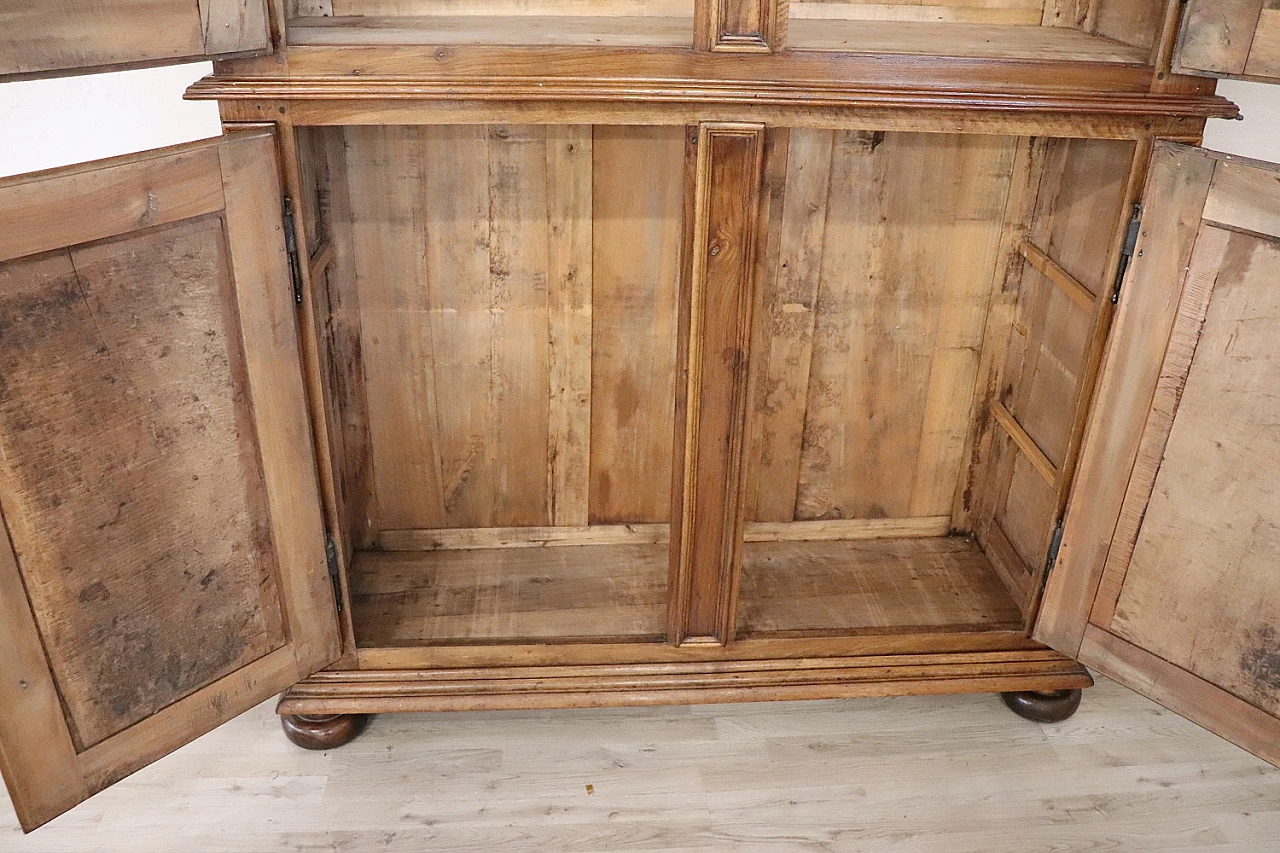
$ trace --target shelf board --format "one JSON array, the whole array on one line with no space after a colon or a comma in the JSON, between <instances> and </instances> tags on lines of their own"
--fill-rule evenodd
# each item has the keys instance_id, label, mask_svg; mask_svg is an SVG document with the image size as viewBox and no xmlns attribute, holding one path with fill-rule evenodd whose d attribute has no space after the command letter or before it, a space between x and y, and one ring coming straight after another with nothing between
<instances>
[{"instance_id":1,"label":"shelf board","mask_svg":"<svg viewBox=\"0 0 1280 853\"><path fill-rule=\"evenodd\" d=\"M389 17L326 17L293 19L289 25L289 44L298 46L341 45L419 45L570 46L691 48L693 37L692 17L648 16L520 15L428 15ZM1072 29L1016 25L823 19L792 19L789 23L789 45L793 50L901 55L1051 61L1071 61L1146 65L1150 51Z\"/></svg>"},{"instance_id":2,"label":"shelf board","mask_svg":"<svg viewBox=\"0 0 1280 853\"><path fill-rule=\"evenodd\" d=\"M1103 37L1068 28L960 23L902 22L820 19L791 19L788 26L789 45L793 50L939 56L971 58L1090 62L1147 65L1150 50L1128 45Z\"/></svg>"},{"instance_id":3,"label":"shelf board","mask_svg":"<svg viewBox=\"0 0 1280 853\"><path fill-rule=\"evenodd\" d=\"M352 608L358 643L363 647L407 646L451 642L509 642L560 639L603 639L660 640L666 632L668 546L658 543L533 548L519 547L418 552L359 552L351 572Z\"/></svg>"},{"instance_id":4,"label":"shelf board","mask_svg":"<svg viewBox=\"0 0 1280 853\"><path fill-rule=\"evenodd\" d=\"M506 46L557 45L575 46L689 48L693 40L693 17L623 16L547 16L526 15L486 16L469 15L442 16L369 17L331 17L294 19L289 25L289 44L304 46L329 45L502 45Z\"/></svg>"},{"instance_id":5,"label":"shelf board","mask_svg":"<svg viewBox=\"0 0 1280 853\"><path fill-rule=\"evenodd\" d=\"M855 633L870 630L922 628L954 628L1005 629L1021 627L1023 617L976 541L960 537L847 541L746 543L744 550L738 625L739 636L772 635L797 636Z\"/></svg>"},{"instance_id":6,"label":"shelf board","mask_svg":"<svg viewBox=\"0 0 1280 853\"><path fill-rule=\"evenodd\" d=\"M366 648L555 641L659 642L665 633L669 552L665 543L641 543L357 553L351 576L353 617L359 645ZM1011 630L1022 625L1021 614L976 543L961 536L830 541L750 541L745 547L739 626L740 635L813 636L891 630Z\"/></svg>"}]
</instances>

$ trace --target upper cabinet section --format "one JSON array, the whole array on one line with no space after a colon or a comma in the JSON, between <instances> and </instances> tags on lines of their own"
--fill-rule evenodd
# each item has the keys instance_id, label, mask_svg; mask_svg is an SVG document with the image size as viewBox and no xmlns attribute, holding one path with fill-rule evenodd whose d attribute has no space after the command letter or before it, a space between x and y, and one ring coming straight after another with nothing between
<instances>
[{"instance_id":1,"label":"upper cabinet section","mask_svg":"<svg viewBox=\"0 0 1280 853\"><path fill-rule=\"evenodd\" d=\"M661 47L690 48L693 43L694 0L284 0L291 45L337 45L360 44L397 45L554 45L612 47Z\"/></svg>"},{"instance_id":2,"label":"upper cabinet section","mask_svg":"<svg viewBox=\"0 0 1280 853\"><path fill-rule=\"evenodd\" d=\"M1273 0L1189 0L1179 47L1174 59L1174 70L1182 73L1251 79L1267 82L1280 82L1280 4Z\"/></svg>"},{"instance_id":3,"label":"upper cabinet section","mask_svg":"<svg viewBox=\"0 0 1280 853\"><path fill-rule=\"evenodd\" d=\"M1166 18L1167 0L925 0L921 2L871 3L866 0L791 0L789 7L789 43L793 49L963 56L981 58L1059 60L1150 65Z\"/></svg>"},{"instance_id":4,"label":"upper cabinet section","mask_svg":"<svg viewBox=\"0 0 1280 853\"><path fill-rule=\"evenodd\" d=\"M0 0L0 81L211 58L220 58L267 53L271 48L266 0L47 0L37 3L14 0Z\"/></svg>"}]
</instances>

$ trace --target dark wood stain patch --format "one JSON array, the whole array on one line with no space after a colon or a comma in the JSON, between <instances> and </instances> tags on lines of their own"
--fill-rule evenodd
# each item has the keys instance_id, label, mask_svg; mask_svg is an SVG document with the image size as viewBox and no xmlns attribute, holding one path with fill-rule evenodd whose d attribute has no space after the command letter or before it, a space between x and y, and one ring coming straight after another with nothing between
<instances>
[{"instance_id":1,"label":"dark wood stain patch","mask_svg":"<svg viewBox=\"0 0 1280 853\"><path fill-rule=\"evenodd\" d=\"M284 643L276 580L277 570L221 219L208 216L129 237L0 265L0 496L31 602L78 747L89 747Z\"/></svg>"}]
</instances>

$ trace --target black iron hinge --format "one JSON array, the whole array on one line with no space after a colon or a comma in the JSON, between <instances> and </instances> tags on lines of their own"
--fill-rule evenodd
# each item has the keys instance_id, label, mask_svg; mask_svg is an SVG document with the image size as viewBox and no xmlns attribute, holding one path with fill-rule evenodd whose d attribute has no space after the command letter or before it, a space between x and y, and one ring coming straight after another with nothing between
<instances>
[{"instance_id":1,"label":"black iron hinge","mask_svg":"<svg viewBox=\"0 0 1280 853\"><path fill-rule=\"evenodd\" d=\"M333 587L335 604L338 612L341 613L343 609L343 602L340 578L340 564L337 547L331 536L325 535L325 550L328 573Z\"/></svg>"},{"instance_id":2,"label":"black iron hinge","mask_svg":"<svg viewBox=\"0 0 1280 853\"><path fill-rule=\"evenodd\" d=\"M1045 565L1045 570L1043 574L1044 582L1047 586L1047 580L1057 561L1061 548L1064 531L1064 518L1059 518L1053 531Z\"/></svg>"},{"instance_id":3,"label":"black iron hinge","mask_svg":"<svg viewBox=\"0 0 1280 853\"><path fill-rule=\"evenodd\" d=\"M301 305L302 301L302 278L295 225L295 219L291 197L285 196L282 204L284 237L288 260L295 304Z\"/></svg>"},{"instance_id":4,"label":"black iron hinge","mask_svg":"<svg viewBox=\"0 0 1280 853\"><path fill-rule=\"evenodd\" d=\"M1142 204L1135 204L1133 208L1133 214L1128 226L1119 266L1113 288L1111 300L1112 304L1118 304L1123 283L1136 251L1141 231L1142 213Z\"/></svg>"}]
</instances>

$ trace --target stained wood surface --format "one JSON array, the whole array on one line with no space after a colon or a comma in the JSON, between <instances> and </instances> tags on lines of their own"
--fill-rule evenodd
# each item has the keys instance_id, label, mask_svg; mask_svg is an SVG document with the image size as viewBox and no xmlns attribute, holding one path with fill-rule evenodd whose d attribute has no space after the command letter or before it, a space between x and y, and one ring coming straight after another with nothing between
<instances>
[{"instance_id":1,"label":"stained wood surface","mask_svg":"<svg viewBox=\"0 0 1280 853\"><path fill-rule=\"evenodd\" d=\"M1017 249L1026 263L1009 268L1016 282L1017 297L995 398L981 402L990 409L992 435L980 464L975 529L1005 581L1030 618L1051 539L1077 455L1079 411L1091 399L1094 361L1100 352L1110 310L1108 274L1115 259L1110 251L1127 219L1126 201L1133 165L1134 145L1123 141L1054 139L1032 147L1028 197L1035 200L1016 227L1024 236Z\"/></svg>"},{"instance_id":2,"label":"stained wood surface","mask_svg":"<svg viewBox=\"0 0 1280 853\"><path fill-rule=\"evenodd\" d=\"M1192 73L1208 73L1220 76L1253 78L1272 82L1280 77L1280 9L1270 0L1223 0L1219 2L1191 0L1186 11L1181 42L1175 55L1176 68Z\"/></svg>"},{"instance_id":3,"label":"stained wood surface","mask_svg":"<svg viewBox=\"0 0 1280 853\"><path fill-rule=\"evenodd\" d=\"M660 17L656 16L619 17L598 15L502 14L482 16L455 13L450 14L419 17L322 17L296 19L290 26L290 43L310 45L377 44L391 45L402 44L583 45L625 47L689 47L693 41L693 16Z\"/></svg>"},{"instance_id":4,"label":"stained wood surface","mask_svg":"<svg viewBox=\"0 0 1280 853\"><path fill-rule=\"evenodd\" d=\"M1050 727L1020 721L990 695L869 699L743 705L379 716L358 740L336 751L300 751L284 740L272 705L264 704L29 837L18 836L11 811L0 796L0 841L11 853L170 853L175 847L249 853L291 851L300 846L454 851L628 849L641 853L829 849L837 853L893 850L909 834L912 849L930 853L1013 853L1060 846L1154 852L1265 853L1280 830L1280 774L1243 752L1110 681L1100 680L1073 719Z\"/></svg>"},{"instance_id":5,"label":"stained wood surface","mask_svg":"<svg viewBox=\"0 0 1280 853\"><path fill-rule=\"evenodd\" d=\"M1272 390L1277 380L1274 338L1265 330L1278 308L1270 273L1280 256L1280 179L1274 166L1240 161L1185 146L1160 143L1153 156L1151 190L1131 284L1145 283L1148 293L1132 293L1117 327L1117 349L1148 351L1148 361L1123 379L1134 385L1122 400L1109 387L1097 417L1128 426L1097 452L1113 456L1118 449L1132 453L1129 464L1093 481L1102 506L1115 514L1099 518L1103 530L1113 531L1103 564L1088 533L1067 574L1051 578L1048 638L1067 648L1082 633L1081 658L1270 761L1280 761L1275 745L1280 729L1280 680L1276 676L1278 586L1273 568L1280 539L1276 535L1273 486L1280 460L1273 436L1280 418ZM1079 611L1066 608L1096 583L1084 628ZM1233 230L1232 222L1247 222L1264 229L1258 233Z\"/></svg>"},{"instance_id":6,"label":"stained wood surface","mask_svg":"<svg viewBox=\"0 0 1280 853\"><path fill-rule=\"evenodd\" d=\"M0 403L0 453L8 462L0 476L9 528L50 660L67 703L73 735L81 748L97 743L210 681L282 645L284 637L276 580L276 552L264 522L268 510L252 420L221 217L204 217L133 236L8 264L0 269L0 321L7 330L0 356L6 381ZM201 556L183 560L181 571L162 571L179 550ZM191 645L191 634L219 638ZM71 584L62 580L66 571L78 569ZM31 359L32 351L47 352L48 359ZM99 563L103 549L115 559Z\"/></svg>"},{"instance_id":7,"label":"stained wood surface","mask_svg":"<svg viewBox=\"0 0 1280 853\"><path fill-rule=\"evenodd\" d=\"M453 641L630 637L641 641L663 638L666 630L667 588L667 546L663 543L594 545L561 548L458 550L427 552L363 552L356 556L351 576L353 613L358 642L363 646L407 646Z\"/></svg>"},{"instance_id":8,"label":"stained wood surface","mask_svg":"<svg viewBox=\"0 0 1280 853\"><path fill-rule=\"evenodd\" d=\"M748 443L748 409L753 312L757 301L754 273L765 135L762 124L707 124L698 126L692 178L693 226L690 230L689 259L681 307L681 374L684 386L676 420L679 444L673 494L671 634L676 642L729 642L743 526L744 458Z\"/></svg>"},{"instance_id":9,"label":"stained wood surface","mask_svg":"<svg viewBox=\"0 0 1280 853\"><path fill-rule=\"evenodd\" d=\"M617 543L642 544L669 542L669 524L631 524L586 526L439 529L383 531L379 543L384 550L440 550L490 548L531 548ZM747 542L785 541L849 541L862 539L943 536L949 532L950 516L902 519L864 519L779 523L746 523L744 537Z\"/></svg>"},{"instance_id":10,"label":"stained wood surface","mask_svg":"<svg viewBox=\"0 0 1280 853\"><path fill-rule=\"evenodd\" d=\"M1021 614L975 541L964 537L913 539L888 539L859 542L748 544L744 550L738 629L740 635L823 633L846 633L877 629L989 627L1017 625Z\"/></svg>"},{"instance_id":11,"label":"stained wood surface","mask_svg":"<svg viewBox=\"0 0 1280 853\"><path fill-rule=\"evenodd\" d=\"M56 206L82 198L77 216L53 229L66 246L0 264L0 325L4 325L0 403L0 494L6 530L0 561L6 611L1 622L0 763L25 825L31 828L330 662L338 655L332 592L324 561L323 530L284 247L274 139L260 131L0 182L0 220L14 221L43 184ZM130 221L133 194L154 186L156 225ZM0 233L0 259L29 246L22 231ZM72 222L83 223L84 242L75 242ZM183 217L180 213L212 204L216 210ZM101 191L113 185L126 190L113 199Z\"/></svg>"},{"instance_id":12,"label":"stained wood surface","mask_svg":"<svg viewBox=\"0 0 1280 853\"><path fill-rule=\"evenodd\" d=\"M328 154L340 160L332 214L336 263L329 272L330 301L359 316L359 342L348 318L333 358L346 374L359 354L361 375L338 403L356 434L348 441L360 453L360 424L367 422L373 498L365 500L373 531L438 528L581 525L593 522L663 522L668 521L680 211L680 129L603 129L504 125L436 128L364 127L331 132L346 141ZM637 168L652 176L637 184Z\"/></svg>"},{"instance_id":13,"label":"stained wood surface","mask_svg":"<svg viewBox=\"0 0 1280 853\"><path fill-rule=\"evenodd\" d=\"M772 268L762 271L763 307L755 412L759 434L753 460L754 520L765 521L948 515L962 465L1002 224L1017 145L1013 138L792 130L787 151L778 248Z\"/></svg>"},{"instance_id":14,"label":"stained wood surface","mask_svg":"<svg viewBox=\"0 0 1280 853\"><path fill-rule=\"evenodd\" d=\"M685 141L682 127L627 128L596 127L593 144L593 270L590 519L591 523L669 522L676 390L677 314L683 218Z\"/></svg>"},{"instance_id":15,"label":"stained wood surface","mask_svg":"<svg viewBox=\"0 0 1280 853\"><path fill-rule=\"evenodd\" d=\"M1119 636L1275 715L1280 715L1280 575L1274 570L1280 547L1274 485L1280 473L1280 409L1273 390L1280 384L1280 355L1267 325L1280 314L1280 297L1271 283L1280 258L1280 239L1269 240L1207 228L1201 233L1189 276L1192 281L1213 281L1208 309L1163 454L1110 625ZM1192 356L1185 348L1193 342L1176 331L1169 355Z\"/></svg>"},{"instance_id":16,"label":"stained wood surface","mask_svg":"<svg viewBox=\"0 0 1280 853\"><path fill-rule=\"evenodd\" d=\"M937 17L931 16L926 20L890 21L866 20L843 20L821 17L792 19L788 25L788 45L795 50L839 51L918 55L949 55L963 57L1041 59L1124 64L1144 64L1148 62L1149 50L1074 29L961 22L935 23ZM915 11L933 8L924 6L900 7ZM806 4L793 2L791 7L803 9Z\"/></svg>"},{"instance_id":17,"label":"stained wood surface","mask_svg":"<svg viewBox=\"0 0 1280 853\"><path fill-rule=\"evenodd\" d=\"M124 3L101 0L57 0L39 3L6 2L0 6L0 80L10 75L32 76L117 65L154 64L181 60L268 51L271 45L265 0L130 0Z\"/></svg>"},{"instance_id":18,"label":"stained wood surface","mask_svg":"<svg viewBox=\"0 0 1280 853\"><path fill-rule=\"evenodd\" d=\"M695 21L690 17L581 15L557 14L550 10L528 15L502 9L484 17L451 10L446 14L412 17L312 17L295 19L289 28L291 45L361 45L428 44L521 45L526 44L664 47L689 47L694 37ZM960 22L841 19L829 17L792 17L787 24L786 44L797 50L952 56L1003 59L1038 59L1139 65L1148 63L1150 49L1074 29ZM736 46L756 52L777 39L761 35L739 40ZM747 29L759 33L759 26L752 20ZM733 40L716 43L735 45Z\"/></svg>"}]
</instances>

